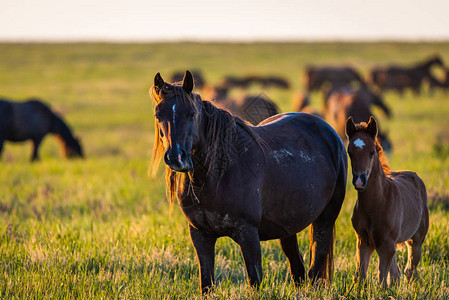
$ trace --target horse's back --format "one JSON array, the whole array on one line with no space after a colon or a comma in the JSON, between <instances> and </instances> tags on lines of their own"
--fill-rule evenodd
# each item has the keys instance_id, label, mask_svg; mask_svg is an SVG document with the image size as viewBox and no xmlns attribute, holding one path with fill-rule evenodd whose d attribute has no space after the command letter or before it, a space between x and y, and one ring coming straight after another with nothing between
<instances>
[{"instance_id":1,"label":"horse's back","mask_svg":"<svg viewBox=\"0 0 449 300\"><path fill-rule=\"evenodd\" d=\"M406 190L409 194L413 194L413 198L417 197L419 199L419 203L427 207L427 194L425 185L421 178L415 172L411 171L398 171L396 172L391 172L388 177L392 179L395 184L402 190Z\"/></svg>"},{"instance_id":2,"label":"horse's back","mask_svg":"<svg viewBox=\"0 0 449 300\"><path fill-rule=\"evenodd\" d=\"M265 139L268 145L277 143L284 144L294 144L299 141L298 136L311 142L314 141L317 145L324 144L333 144L333 150L346 152L343 144L340 138L333 128L330 125L320 118L314 115L306 113L282 113L270 117L262 121L254 128L264 140Z\"/></svg>"},{"instance_id":3,"label":"horse's back","mask_svg":"<svg viewBox=\"0 0 449 300\"><path fill-rule=\"evenodd\" d=\"M428 218L429 217L427 201L427 194L425 184L415 172L409 171L391 172L388 177L392 180L394 187L390 190L392 194L389 195L389 200L393 208L390 213L391 217L395 220L401 220L400 242L406 241L417 232L427 232L429 223Z\"/></svg>"},{"instance_id":4,"label":"horse's back","mask_svg":"<svg viewBox=\"0 0 449 300\"><path fill-rule=\"evenodd\" d=\"M7 139L13 141L22 141L30 139L41 138L51 130L54 115L48 106L36 99L31 99L24 102L10 102L9 114L10 124Z\"/></svg>"},{"instance_id":5,"label":"horse's back","mask_svg":"<svg viewBox=\"0 0 449 300\"><path fill-rule=\"evenodd\" d=\"M11 102L1 99L0 100L0 139L6 139L12 123L12 107Z\"/></svg>"}]
</instances>

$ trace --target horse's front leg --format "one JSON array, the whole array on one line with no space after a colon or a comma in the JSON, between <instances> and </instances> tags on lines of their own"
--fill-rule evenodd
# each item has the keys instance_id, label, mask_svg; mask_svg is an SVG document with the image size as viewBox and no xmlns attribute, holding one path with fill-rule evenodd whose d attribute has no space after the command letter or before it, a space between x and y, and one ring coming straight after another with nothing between
<instances>
[{"instance_id":1,"label":"horse's front leg","mask_svg":"<svg viewBox=\"0 0 449 300\"><path fill-rule=\"evenodd\" d=\"M240 246L246 267L250 284L257 287L260 285L263 275L262 271L261 254L261 250L258 229L254 226L246 224L241 226L230 237Z\"/></svg>"},{"instance_id":2,"label":"horse's front leg","mask_svg":"<svg viewBox=\"0 0 449 300\"><path fill-rule=\"evenodd\" d=\"M369 266L370 259L374 251L374 249L366 242L364 242L358 235L357 240L357 267L356 274L354 280L356 282L363 283L365 280L367 275L367 271Z\"/></svg>"},{"instance_id":3,"label":"horse's front leg","mask_svg":"<svg viewBox=\"0 0 449 300\"><path fill-rule=\"evenodd\" d=\"M203 294L209 292L214 281L214 250L217 237L211 234L197 229L189 225L190 234L193 245L195 249L199 264L200 287Z\"/></svg>"},{"instance_id":4,"label":"horse's front leg","mask_svg":"<svg viewBox=\"0 0 449 300\"><path fill-rule=\"evenodd\" d=\"M393 259L395 258L395 254L396 250L394 242L386 242L382 246L377 249L377 250L379 257L379 268L378 281L385 289L388 285L387 281L389 272L390 271L393 264Z\"/></svg>"},{"instance_id":5,"label":"horse's front leg","mask_svg":"<svg viewBox=\"0 0 449 300\"><path fill-rule=\"evenodd\" d=\"M31 159L32 162L38 160L39 160L38 149L41 143L43 138L42 137L39 137L32 139L32 143L33 149Z\"/></svg>"}]
</instances>

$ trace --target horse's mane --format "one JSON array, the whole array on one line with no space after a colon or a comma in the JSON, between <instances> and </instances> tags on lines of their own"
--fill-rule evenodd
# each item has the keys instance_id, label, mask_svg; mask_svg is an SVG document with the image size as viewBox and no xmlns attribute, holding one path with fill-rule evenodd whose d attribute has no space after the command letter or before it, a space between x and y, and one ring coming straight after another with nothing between
<instances>
[{"instance_id":1,"label":"horse's mane","mask_svg":"<svg viewBox=\"0 0 449 300\"><path fill-rule=\"evenodd\" d=\"M387 156L382 147L380 141L378 137L376 137L375 142L376 151L383 170L385 174L390 174L391 170L389 165ZM368 126L366 122L362 122L358 124L355 124L357 130L359 130L366 131L367 127Z\"/></svg>"},{"instance_id":2,"label":"horse's mane","mask_svg":"<svg viewBox=\"0 0 449 300\"><path fill-rule=\"evenodd\" d=\"M161 94L162 92L166 98L177 97L194 108L196 112L202 111L201 115L204 123L206 145L199 154L203 159L202 164L208 175L212 172L219 172L220 176L229 166L232 158L230 154L234 153L231 148L237 132L237 126L246 131L254 141L264 149L264 144L262 140L246 122L232 115L227 111L214 106L210 101L203 101L199 95L194 93L188 94L183 90L179 83L175 83L169 91L165 90L158 93L154 87L149 91L156 102L162 101ZM166 192L169 202L173 205L175 199L179 201L179 197L184 190L187 176L192 184L193 180L193 171L186 174L173 171L166 165L166 178L167 190ZM155 139L149 171L154 178L157 172L160 161L164 153L164 149L161 139L157 124L159 120L155 119Z\"/></svg>"}]
</instances>

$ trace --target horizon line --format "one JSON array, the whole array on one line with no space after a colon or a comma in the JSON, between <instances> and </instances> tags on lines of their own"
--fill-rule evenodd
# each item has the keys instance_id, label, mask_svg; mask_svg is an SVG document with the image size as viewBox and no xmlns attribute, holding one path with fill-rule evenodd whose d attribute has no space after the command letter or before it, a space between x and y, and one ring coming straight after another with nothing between
<instances>
[{"instance_id":1,"label":"horizon line","mask_svg":"<svg viewBox=\"0 0 449 300\"><path fill-rule=\"evenodd\" d=\"M449 37L415 38L399 37L395 38L391 37L367 38L317 38L261 38L193 38L189 37L185 38L153 38L155 39L147 38L89 38L41 38L4 38L0 37L0 43L41 43L48 44L52 43L56 44L71 43L115 43L119 44L124 43L249 43L247 44L254 43L444 43L449 42Z\"/></svg>"}]
</instances>

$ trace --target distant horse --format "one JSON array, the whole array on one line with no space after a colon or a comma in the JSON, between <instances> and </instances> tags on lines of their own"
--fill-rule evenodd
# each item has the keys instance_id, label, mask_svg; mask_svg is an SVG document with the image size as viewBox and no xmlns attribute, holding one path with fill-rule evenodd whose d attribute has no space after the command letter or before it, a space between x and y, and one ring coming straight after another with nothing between
<instances>
[{"instance_id":1,"label":"distant horse","mask_svg":"<svg viewBox=\"0 0 449 300\"><path fill-rule=\"evenodd\" d=\"M351 67L347 66L336 67L332 66L325 66L321 67L313 66L307 66L305 74L306 84L307 91L310 92L321 89L326 83L333 89L345 87L349 87L354 82L359 84L359 86L365 86L365 83L363 79L357 71Z\"/></svg>"},{"instance_id":2,"label":"distant horse","mask_svg":"<svg viewBox=\"0 0 449 300\"><path fill-rule=\"evenodd\" d=\"M423 182L416 173L409 171L391 172L383 154L382 148L376 139L378 128L375 120L372 116L368 123L355 124L350 117L346 123L346 131L349 139L348 152L351 160L353 179L352 183L358 192L358 198L353 212L352 223L357 235L357 256L358 262L355 280L365 281L370 258L375 249L379 255L379 272L378 279L379 283L386 287L388 274L390 275L390 284L394 284L399 280L400 272L396 262L396 247L398 243L406 243L408 250L408 260L405 273L408 280L417 276L417 266L421 258L422 246L429 227L429 217L426 188Z\"/></svg>"},{"instance_id":3,"label":"distant horse","mask_svg":"<svg viewBox=\"0 0 449 300\"><path fill-rule=\"evenodd\" d=\"M37 99L30 99L25 102L12 102L4 99L0 99L0 155L2 151L4 142L7 141L19 142L27 140L32 140L33 144L33 149L31 161L39 160L38 151L39 145L46 134L50 133L56 135L61 142L63 147L63 153L66 158L78 157L83 157L83 152L80 143L72 134L70 129L58 115L51 111L49 107Z\"/></svg>"},{"instance_id":4,"label":"distant horse","mask_svg":"<svg viewBox=\"0 0 449 300\"><path fill-rule=\"evenodd\" d=\"M227 98L220 98L214 99L214 104L220 108L224 109L228 111L232 114L244 120L249 122L253 125L257 125L264 120L279 113L279 109L275 103L263 95L258 95L256 96L246 96L242 98L237 99Z\"/></svg>"},{"instance_id":5,"label":"distant horse","mask_svg":"<svg viewBox=\"0 0 449 300\"><path fill-rule=\"evenodd\" d=\"M444 67L443 61L438 55L423 62L410 67L407 67L395 65L391 65L385 68L379 67L376 68L371 71L371 82L382 91L389 90L396 90L402 95L405 89L410 88L416 95L420 94L422 84L425 80L429 81L432 76L430 71L432 66L436 65L442 67Z\"/></svg>"},{"instance_id":6,"label":"distant horse","mask_svg":"<svg viewBox=\"0 0 449 300\"><path fill-rule=\"evenodd\" d=\"M283 89L287 89L290 88L290 83L284 78L276 76L268 76L264 77L260 77L259 80L260 83L264 88L275 87Z\"/></svg>"},{"instance_id":7,"label":"distant horse","mask_svg":"<svg viewBox=\"0 0 449 300\"><path fill-rule=\"evenodd\" d=\"M241 77L233 76L229 75L227 76L226 76L221 84L221 86L229 89L232 88L247 88L253 83L258 80L258 77L253 76Z\"/></svg>"},{"instance_id":8,"label":"distant horse","mask_svg":"<svg viewBox=\"0 0 449 300\"><path fill-rule=\"evenodd\" d=\"M291 275L296 284L305 279L304 263L298 247L297 234L311 224L311 265L307 275L312 282L322 278L331 279L333 259L334 225L344 199L347 173L347 157L344 145L333 129L320 119L308 114L280 114L266 120L257 127L250 126L240 119L216 107L210 101L203 101L198 94L192 93L194 79L188 70L181 85L168 84L157 73L151 93L156 103L155 112L155 144L153 150L152 166L154 176L162 156L166 165L167 194L172 204L176 199L189 223L190 234L199 262L202 293L208 292L214 282L214 249L217 238L227 235L240 245L251 285L259 285L262 279L262 270L260 240L280 239L281 247L290 262Z\"/></svg>"},{"instance_id":9,"label":"distant horse","mask_svg":"<svg viewBox=\"0 0 449 300\"><path fill-rule=\"evenodd\" d=\"M197 89L201 89L206 86L206 82L202 73L200 70L193 70L192 72L195 82L195 86ZM174 73L173 73L171 77L171 82L178 82L182 81L184 76L184 72L180 72L178 71Z\"/></svg>"},{"instance_id":10,"label":"distant horse","mask_svg":"<svg viewBox=\"0 0 449 300\"><path fill-rule=\"evenodd\" d=\"M379 96L364 88L357 90L338 90L331 93L325 101L324 118L337 132L343 141L347 143L347 138L345 134L345 128L346 120L351 116L356 123L367 122L372 115L371 105L375 105L380 107L384 111L387 116L391 116L390 110ZM391 153L392 149L392 144L386 133L379 130L378 137L383 147L387 153Z\"/></svg>"},{"instance_id":11,"label":"distant horse","mask_svg":"<svg viewBox=\"0 0 449 300\"><path fill-rule=\"evenodd\" d=\"M246 96L242 98L236 99L228 97L229 89L221 86L216 87L206 86L203 93L207 94L207 99L209 99L218 107L226 110L232 114L244 120L249 122L253 125L256 125L267 118L279 113L279 110L276 104L267 97L263 95L251 96Z\"/></svg>"},{"instance_id":12,"label":"distant horse","mask_svg":"<svg viewBox=\"0 0 449 300\"><path fill-rule=\"evenodd\" d=\"M290 83L285 79L281 77L277 76L266 76L251 75L242 77L232 76L226 76L224 80L221 84L222 87L231 88L249 88L251 84L260 84L264 88L268 88L272 87L284 89L288 89L290 87Z\"/></svg>"}]
</instances>

